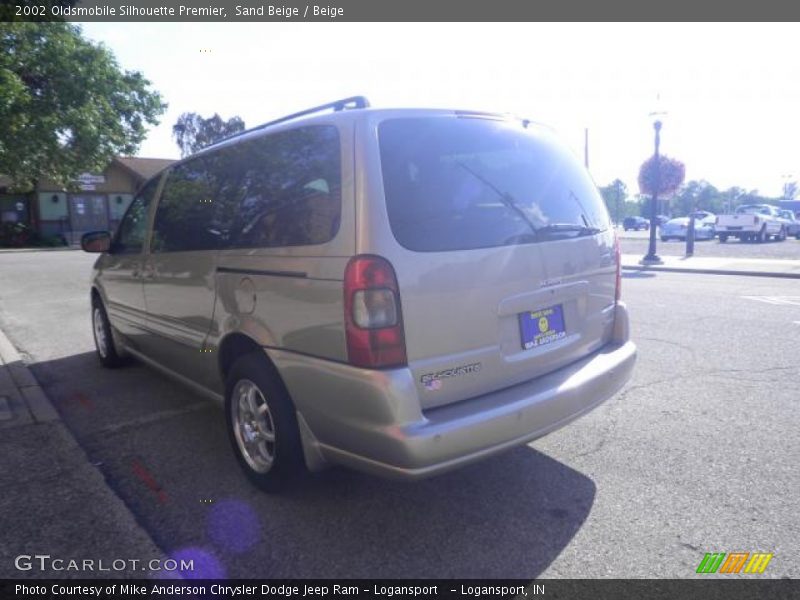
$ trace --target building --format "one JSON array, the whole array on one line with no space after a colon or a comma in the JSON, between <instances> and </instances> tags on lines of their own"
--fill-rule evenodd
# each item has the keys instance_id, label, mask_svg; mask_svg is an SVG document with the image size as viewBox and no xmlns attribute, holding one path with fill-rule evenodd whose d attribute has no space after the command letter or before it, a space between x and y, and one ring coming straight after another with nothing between
<instances>
[{"instance_id":1,"label":"building","mask_svg":"<svg viewBox=\"0 0 800 600\"><path fill-rule=\"evenodd\" d=\"M55 183L45 180L40 181L35 192L26 194L10 193L9 182L0 177L0 223L20 222L30 226L42 236L62 236L71 244L77 243L84 232L96 230L114 230L124 214L135 193L144 182L174 161L170 159L127 157L116 157L103 172L98 174L84 173L77 181L77 191L66 191Z\"/></svg>"},{"instance_id":2,"label":"building","mask_svg":"<svg viewBox=\"0 0 800 600\"><path fill-rule=\"evenodd\" d=\"M779 208L792 211L798 216L800 216L800 200L782 200L778 202Z\"/></svg>"}]
</instances>

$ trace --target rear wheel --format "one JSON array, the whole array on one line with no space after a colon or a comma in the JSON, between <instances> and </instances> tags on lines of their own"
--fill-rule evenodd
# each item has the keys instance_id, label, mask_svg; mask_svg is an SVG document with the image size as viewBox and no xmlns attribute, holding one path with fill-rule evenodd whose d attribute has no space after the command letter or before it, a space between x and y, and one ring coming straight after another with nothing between
<instances>
[{"instance_id":1,"label":"rear wheel","mask_svg":"<svg viewBox=\"0 0 800 600\"><path fill-rule=\"evenodd\" d=\"M92 302L92 327L96 350L99 359L103 365L108 368L115 368L120 366L125 363L125 356L119 352L116 346L109 321L105 309L101 300L94 298Z\"/></svg>"},{"instance_id":2,"label":"rear wheel","mask_svg":"<svg viewBox=\"0 0 800 600\"><path fill-rule=\"evenodd\" d=\"M661 238L660 238L662 242L666 242L670 239L666 236L661 236Z\"/></svg>"},{"instance_id":3,"label":"rear wheel","mask_svg":"<svg viewBox=\"0 0 800 600\"><path fill-rule=\"evenodd\" d=\"M785 228L781 227L780 231L777 237L775 238L779 241L785 241L787 237L787 233Z\"/></svg>"},{"instance_id":4,"label":"rear wheel","mask_svg":"<svg viewBox=\"0 0 800 600\"><path fill-rule=\"evenodd\" d=\"M272 492L279 491L305 471L301 441L294 405L275 368L263 357L255 353L243 356L235 361L226 380L226 420L229 437L238 462L248 478L253 484L265 491Z\"/></svg>"},{"instance_id":5,"label":"rear wheel","mask_svg":"<svg viewBox=\"0 0 800 600\"><path fill-rule=\"evenodd\" d=\"M760 231L757 235L756 239L757 243L764 243L766 242L768 238L766 230L766 224Z\"/></svg>"},{"instance_id":6,"label":"rear wheel","mask_svg":"<svg viewBox=\"0 0 800 600\"><path fill-rule=\"evenodd\" d=\"M726 234L720 234L719 237L719 241L722 243L726 243L728 239L728 235Z\"/></svg>"}]
</instances>

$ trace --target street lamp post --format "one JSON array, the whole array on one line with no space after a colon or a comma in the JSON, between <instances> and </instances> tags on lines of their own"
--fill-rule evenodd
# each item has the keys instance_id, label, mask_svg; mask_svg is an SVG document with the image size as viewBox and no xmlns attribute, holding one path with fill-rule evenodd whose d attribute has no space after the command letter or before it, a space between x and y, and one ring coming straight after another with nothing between
<instances>
[{"instance_id":1,"label":"street lamp post","mask_svg":"<svg viewBox=\"0 0 800 600\"><path fill-rule=\"evenodd\" d=\"M641 264L663 264L662 260L656 253L656 237L657 215L658 192L660 185L660 161L659 156L660 132L662 125L661 120L656 120L653 125L655 132L655 140L654 161L655 159L654 186L653 193L651 197L650 224L650 232L648 252L645 257L641 260Z\"/></svg>"}]
</instances>

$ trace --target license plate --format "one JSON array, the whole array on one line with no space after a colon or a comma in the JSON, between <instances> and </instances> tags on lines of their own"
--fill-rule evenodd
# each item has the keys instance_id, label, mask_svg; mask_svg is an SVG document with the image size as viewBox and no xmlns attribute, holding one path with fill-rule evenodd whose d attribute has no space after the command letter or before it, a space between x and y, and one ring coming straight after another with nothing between
<instances>
[{"instance_id":1,"label":"license plate","mask_svg":"<svg viewBox=\"0 0 800 600\"><path fill-rule=\"evenodd\" d=\"M527 350L552 343L566 337L566 329L564 321L562 304L531 312L519 313L522 347Z\"/></svg>"}]
</instances>

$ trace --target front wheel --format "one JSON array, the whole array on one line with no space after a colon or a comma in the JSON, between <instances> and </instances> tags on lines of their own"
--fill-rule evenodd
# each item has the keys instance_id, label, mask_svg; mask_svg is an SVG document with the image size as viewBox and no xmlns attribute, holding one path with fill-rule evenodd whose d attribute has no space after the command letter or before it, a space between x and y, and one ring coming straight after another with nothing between
<instances>
[{"instance_id":1,"label":"front wheel","mask_svg":"<svg viewBox=\"0 0 800 600\"><path fill-rule=\"evenodd\" d=\"M255 353L243 356L235 361L226 380L226 419L229 438L238 462L248 478L254 485L267 492L278 492L299 475L305 472L302 447L294 405L276 370L265 358Z\"/></svg>"},{"instance_id":2,"label":"front wheel","mask_svg":"<svg viewBox=\"0 0 800 600\"><path fill-rule=\"evenodd\" d=\"M92 326L97 356L103 365L108 368L115 368L125 364L125 356L119 352L116 346L107 314L101 300L97 299L93 299L92 304Z\"/></svg>"},{"instance_id":3,"label":"front wheel","mask_svg":"<svg viewBox=\"0 0 800 600\"><path fill-rule=\"evenodd\" d=\"M662 242L666 242L670 239L669 238L665 236L661 236L660 238Z\"/></svg>"},{"instance_id":4,"label":"front wheel","mask_svg":"<svg viewBox=\"0 0 800 600\"><path fill-rule=\"evenodd\" d=\"M766 230L766 226L764 226L757 235L756 240L757 243L764 243L766 242L768 238Z\"/></svg>"},{"instance_id":5,"label":"front wheel","mask_svg":"<svg viewBox=\"0 0 800 600\"><path fill-rule=\"evenodd\" d=\"M728 239L728 235L724 234L720 234L719 237L719 241L722 243L726 243Z\"/></svg>"},{"instance_id":6,"label":"front wheel","mask_svg":"<svg viewBox=\"0 0 800 600\"><path fill-rule=\"evenodd\" d=\"M779 241L785 241L787 237L787 233L785 228L781 227L780 231L776 239Z\"/></svg>"}]
</instances>

